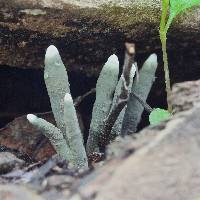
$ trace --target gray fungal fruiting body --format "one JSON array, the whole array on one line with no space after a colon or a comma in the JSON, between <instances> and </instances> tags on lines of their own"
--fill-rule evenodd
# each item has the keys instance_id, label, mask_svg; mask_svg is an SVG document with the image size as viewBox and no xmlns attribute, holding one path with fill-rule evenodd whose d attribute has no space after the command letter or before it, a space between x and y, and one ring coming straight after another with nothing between
<instances>
[{"instance_id":1,"label":"gray fungal fruiting body","mask_svg":"<svg viewBox=\"0 0 200 200\"><path fill-rule=\"evenodd\" d=\"M67 160L76 168L88 168L88 161L87 154L92 160L95 154L95 159L101 155L100 149L103 150L107 144L119 134L127 134L128 131L135 132L138 122L139 122L144 108L141 102L145 102L153 82L157 65L157 56L154 54L149 57L140 71L140 77L139 82L133 79L136 69L135 65L133 65L134 55L134 45L127 45L127 49L125 63L123 67L123 71L119 81L118 82L119 66L119 62L116 55L112 55L104 65L96 84L96 99L93 108L88 140L87 140L86 153L80 128L76 112L70 92L67 73L58 51L55 46L51 46L47 49L45 57L45 70L44 77L50 100L52 109L57 125L57 127L43 119L31 114L27 115L27 119L49 139L59 156L63 159ZM129 95L131 91L140 98L136 99L133 95Z\"/></svg>"},{"instance_id":2,"label":"gray fungal fruiting body","mask_svg":"<svg viewBox=\"0 0 200 200\"><path fill-rule=\"evenodd\" d=\"M102 127L105 119L109 113L112 104L113 96L117 83L118 79L119 69L119 63L118 59L116 55L112 55L105 64L103 68L97 81L96 88L96 99L93 107L91 124L90 125L89 135L87 143L87 154L89 155L93 153L94 152L99 152L98 142L99 136L99 135L102 131Z\"/></svg>"},{"instance_id":3,"label":"gray fungal fruiting body","mask_svg":"<svg viewBox=\"0 0 200 200\"><path fill-rule=\"evenodd\" d=\"M127 106L125 106L120 113L113 127L111 132L112 138L113 138L121 134L122 124L124 116ZM121 76L116 87L113 100L112 106L113 108L115 104L118 96L120 95L123 82L123 75L121 75ZM128 95L130 94L132 85L133 83L133 79L135 75L136 71L136 68L134 64L133 63L130 73L130 82L128 88Z\"/></svg>"},{"instance_id":4,"label":"gray fungal fruiting body","mask_svg":"<svg viewBox=\"0 0 200 200\"><path fill-rule=\"evenodd\" d=\"M76 112L71 95L68 93L66 93L64 100L64 115L66 130L66 135L68 139L71 153L72 157L72 164L77 168L88 167L88 164L86 152L84 147L83 142L82 134L80 129L78 120Z\"/></svg>"},{"instance_id":5,"label":"gray fungal fruiting body","mask_svg":"<svg viewBox=\"0 0 200 200\"><path fill-rule=\"evenodd\" d=\"M66 93L70 93L70 91L67 72L56 47L52 45L47 48L47 49L45 57L45 61L44 78L49 97L50 97L51 106L55 119L57 126L61 131L63 133L66 140L68 144L68 142L65 135L66 131L65 132L64 111L64 97Z\"/></svg>"},{"instance_id":6,"label":"gray fungal fruiting body","mask_svg":"<svg viewBox=\"0 0 200 200\"><path fill-rule=\"evenodd\" d=\"M67 73L58 51L55 46L51 45L46 51L45 60L45 67L44 76L45 82L48 92L50 99L52 109L57 125L57 127L43 119L37 117L31 114L27 115L27 118L31 124L32 124L41 131L48 138L58 154L61 158L67 160L76 168L88 168L88 163L86 153L83 145L83 141L82 136L73 102L70 92Z\"/></svg>"},{"instance_id":7,"label":"gray fungal fruiting body","mask_svg":"<svg viewBox=\"0 0 200 200\"><path fill-rule=\"evenodd\" d=\"M142 67L139 73L139 81L135 80L132 86L132 92L136 93L145 103L153 83L155 79L155 74L157 67L158 63L157 62L157 58L156 54L153 54L149 56L149 57L145 62ZM144 108L142 104L135 98L134 94L131 93L130 96L129 100L127 104L127 108L125 114L122 126L122 134L124 135L136 132L138 124L140 121Z\"/></svg>"},{"instance_id":8,"label":"gray fungal fruiting body","mask_svg":"<svg viewBox=\"0 0 200 200\"><path fill-rule=\"evenodd\" d=\"M50 141L53 146L60 157L61 159L66 160L71 160L71 157L70 150L65 140L61 131L56 127L52 124L43 119L39 118L36 116L32 114L28 114L27 117L28 121L44 134Z\"/></svg>"}]
</instances>

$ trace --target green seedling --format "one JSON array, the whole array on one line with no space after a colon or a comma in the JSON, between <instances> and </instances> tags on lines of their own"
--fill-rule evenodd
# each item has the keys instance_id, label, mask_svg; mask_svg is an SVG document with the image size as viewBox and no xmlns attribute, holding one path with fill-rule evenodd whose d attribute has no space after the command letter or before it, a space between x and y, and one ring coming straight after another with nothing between
<instances>
[{"instance_id":1,"label":"green seedling","mask_svg":"<svg viewBox=\"0 0 200 200\"><path fill-rule=\"evenodd\" d=\"M195 6L200 5L200 0L162 0L162 11L160 23L160 31L159 29L160 34L160 38L162 46L163 58L164 67L165 75L166 90L167 96L168 110L171 114L172 110L172 105L169 101L169 97L171 94L171 89L168 64L168 59L166 47L167 36L167 32L172 22L176 16L183 12L187 9Z\"/></svg>"},{"instance_id":2,"label":"green seedling","mask_svg":"<svg viewBox=\"0 0 200 200\"><path fill-rule=\"evenodd\" d=\"M156 125L165 120L169 119L171 115L171 113L166 110L158 108L154 109L153 110L150 114L149 117L149 121L151 125Z\"/></svg>"}]
</instances>

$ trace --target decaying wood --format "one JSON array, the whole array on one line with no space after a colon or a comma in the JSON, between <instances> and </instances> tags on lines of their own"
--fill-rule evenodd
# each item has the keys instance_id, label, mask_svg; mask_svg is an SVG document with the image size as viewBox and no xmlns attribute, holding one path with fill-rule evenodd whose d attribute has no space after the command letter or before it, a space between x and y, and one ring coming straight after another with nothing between
<instances>
[{"instance_id":1,"label":"decaying wood","mask_svg":"<svg viewBox=\"0 0 200 200\"><path fill-rule=\"evenodd\" d=\"M151 52L160 49L160 45L158 33L161 5L160 0L137 0L133 1L115 0L110 1L100 0L96 1L88 0L76 1L68 0L50 0L46 1L42 0L0 0L0 65L27 68L39 68L43 67L43 61L46 48L52 43L56 45L60 51L65 63L70 70L76 70L83 71L89 75L99 72L102 65L110 54L117 52L120 55L123 51L123 44L125 40L136 42L138 53ZM179 17L173 25L170 35L169 46L177 50L177 46L183 49L187 46L192 46L194 50L199 48L200 9L197 8ZM173 40L177 40L176 45Z\"/></svg>"}]
</instances>

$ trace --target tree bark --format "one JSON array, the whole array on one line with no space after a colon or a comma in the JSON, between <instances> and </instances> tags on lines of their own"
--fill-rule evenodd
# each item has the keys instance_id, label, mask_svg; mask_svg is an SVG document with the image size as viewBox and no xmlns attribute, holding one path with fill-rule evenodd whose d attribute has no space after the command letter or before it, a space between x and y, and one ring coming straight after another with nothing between
<instances>
[{"instance_id":1,"label":"tree bark","mask_svg":"<svg viewBox=\"0 0 200 200\"><path fill-rule=\"evenodd\" d=\"M123 45L125 41L136 42L137 53L141 54L161 50L158 31L161 9L161 4L160 0L137 0L133 1L129 0L112 0L111 4L104 0L95 1L89 0L55 0L0 0L0 65L24 68L34 68L39 69L43 67L43 63L45 50L50 44L56 45L60 51L63 59L69 69L76 71L82 71L88 75L93 75L98 73L103 63L106 61L107 57L113 53L117 53L119 57L123 57L124 53ZM168 47L176 52L181 49L191 48L195 51L199 50L200 11L199 7L192 10L179 16L170 30L168 41L169 41ZM195 56L195 52L191 55Z\"/></svg>"}]
</instances>

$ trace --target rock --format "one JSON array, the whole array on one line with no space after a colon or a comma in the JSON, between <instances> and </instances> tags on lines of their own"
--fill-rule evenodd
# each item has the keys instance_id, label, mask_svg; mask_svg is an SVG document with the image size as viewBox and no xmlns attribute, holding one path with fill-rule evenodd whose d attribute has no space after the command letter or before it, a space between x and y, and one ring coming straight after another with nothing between
<instances>
[{"instance_id":1,"label":"rock","mask_svg":"<svg viewBox=\"0 0 200 200\"><path fill-rule=\"evenodd\" d=\"M173 86L172 94L171 98L171 102L172 102L174 108L174 112L178 112L182 111L187 110L193 107L195 104L200 102L200 80L196 81L192 81L183 83L178 83Z\"/></svg>"},{"instance_id":2,"label":"rock","mask_svg":"<svg viewBox=\"0 0 200 200\"><path fill-rule=\"evenodd\" d=\"M4 174L9 172L13 170L13 168L18 168L22 167L25 162L22 160L17 158L16 156L9 152L0 152L0 174Z\"/></svg>"},{"instance_id":3,"label":"rock","mask_svg":"<svg viewBox=\"0 0 200 200\"><path fill-rule=\"evenodd\" d=\"M23 199L28 200L42 200L44 199L36 194L36 193L29 189L18 185L6 184L8 185L0 185L0 200L21 200Z\"/></svg>"},{"instance_id":4,"label":"rock","mask_svg":"<svg viewBox=\"0 0 200 200\"><path fill-rule=\"evenodd\" d=\"M176 114L169 120L159 125L160 126L149 127L140 132L137 137L137 140L134 140L129 137L129 145L127 144L122 151L125 151L127 145L127 152L130 151L129 156L127 153L119 158L112 159L102 167L100 167L95 171L84 179L79 182L78 187L74 192L71 199L95 199L99 200L104 199L114 200L121 199L129 200L134 199L147 200L156 200L160 199L167 200L171 199L175 200L190 199L198 199L200 192L200 160L199 162L200 147L199 143L200 139L200 100L195 97L193 106L189 109ZM179 87L185 88L187 84L195 86L198 92L197 86L200 89L199 81L180 84ZM182 96L182 98L187 98L187 94L186 96Z\"/></svg>"},{"instance_id":5,"label":"rock","mask_svg":"<svg viewBox=\"0 0 200 200\"><path fill-rule=\"evenodd\" d=\"M161 50L159 39L158 31L161 9L160 0L138 0L134 1L114 0L110 1L100 0L96 1L88 0L77 1L69 0L59 0L55 1L51 0L46 1L40 0L10 0L0 2L0 12L1 16L0 25L0 64L13 67L42 69L45 51L50 44L55 44L60 51L63 59L69 69L75 71L82 71L89 76L96 74L100 71L102 65L111 54L116 53L123 57L123 42L129 40L136 42L137 52L141 54L148 54L151 52ZM170 29L169 42L169 48L178 53L177 49L183 53L190 47L192 51L187 51L187 59L193 56L193 64L196 59L200 41L199 39L200 9L197 8L180 16L173 25L172 29ZM173 51L173 56L177 57Z\"/></svg>"},{"instance_id":6,"label":"rock","mask_svg":"<svg viewBox=\"0 0 200 200\"><path fill-rule=\"evenodd\" d=\"M70 176L62 175L54 175L47 177L47 179L45 180L48 187L48 188L51 187L65 188L69 188L73 182L74 181L74 177Z\"/></svg>"},{"instance_id":7,"label":"rock","mask_svg":"<svg viewBox=\"0 0 200 200\"><path fill-rule=\"evenodd\" d=\"M198 157L200 150L199 144L200 136L199 132L200 128L199 122L200 105L199 105L190 110L177 115L170 121L166 125L165 129L156 133L155 134L155 138L146 145L138 149L135 154L132 154L126 159L120 161L112 161L92 174L88 179L89 181L83 184L83 181L78 191L80 200L87 198L92 199L122 199L130 200L134 198L142 200L147 199L153 200L162 199L166 200L171 199L177 200L188 199L195 199L199 197L200 189L198 186L200 181L200 163Z\"/></svg>"},{"instance_id":8,"label":"rock","mask_svg":"<svg viewBox=\"0 0 200 200\"><path fill-rule=\"evenodd\" d=\"M59 191L61 190L57 190L54 188L50 190L46 190L43 194L42 192L42 197L46 200L53 200L57 199L60 200L64 200L68 199L70 192L69 190L65 190Z\"/></svg>"}]
</instances>

